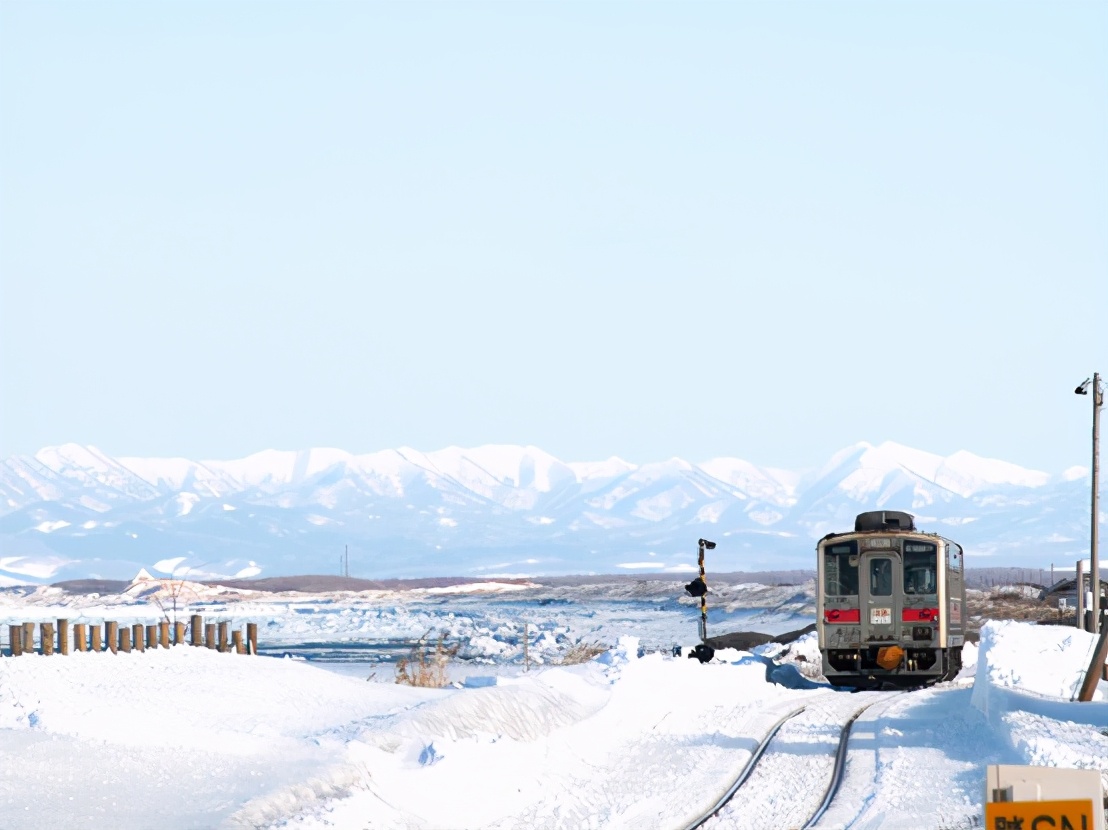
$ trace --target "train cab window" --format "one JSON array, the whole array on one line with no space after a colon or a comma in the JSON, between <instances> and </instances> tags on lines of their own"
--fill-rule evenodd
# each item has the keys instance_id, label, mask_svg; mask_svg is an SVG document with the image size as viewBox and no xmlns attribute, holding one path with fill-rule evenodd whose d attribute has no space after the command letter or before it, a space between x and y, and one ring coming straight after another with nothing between
<instances>
[{"instance_id":1,"label":"train cab window","mask_svg":"<svg viewBox=\"0 0 1108 830\"><path fill-rule=\"evenodd\" d=\"M832 596L856 596L858 592L858 560L856 543L851 542L834 545L826 547L824 559L825 594Z\"/></svg>"},{"instance_id":2,"label":"train cab window","mask_svg":"<svg viewBox=\"0 0 1108 830\"><path fill-rule=\"evenodd\" d=\"M950 543L947 547L948 561L948 567L953 570L957 571L961 571L963 566L963 552L961 546L954 543Z\"/></svg>"},{"instance_id":3,"label":"train cab window","mask_svg":"<svg viewBox=\"0 0 1108 830\"><path fill-rule=\"evenodd\" d=\"M909 594L935 594L937 590L937 561L935 545L927 543L906 542L904 546L904 593Z\"/></svg>"},{"instance_id":4,"label":"train cab window","mask_svg":"<svg viewBox=\"0 0 1108 830\"><path fill-rule=\"evenodd\" d=\"M888 596L892 594L892 560L887 558L877 558L870 561L869 576L870 583L869 592L871 596Z\"/></svg>"}]
</instances>

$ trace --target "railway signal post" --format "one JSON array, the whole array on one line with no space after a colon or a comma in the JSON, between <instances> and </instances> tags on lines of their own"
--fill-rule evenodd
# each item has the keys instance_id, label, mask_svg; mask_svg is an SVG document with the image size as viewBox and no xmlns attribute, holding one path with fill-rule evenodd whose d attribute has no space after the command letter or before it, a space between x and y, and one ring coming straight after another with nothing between
<instances>
[{"instance_id":1,"label":"railway signal post","mask_svg":"<svg viewBox=\"0 0 1108 830\"><path fill-rule=\"evenodd\" d=\"M690 656L695 656L703 662L709 662L714 652L706 643L707 637L707 611L706 598L707 590L704 558L706 550L713 550L717 544L702 538L698 542L698 556L699 576L684 587L689 596L699 597L701 616L699 624L699 634L701 642Z\"/></svg>"}]
</instances>

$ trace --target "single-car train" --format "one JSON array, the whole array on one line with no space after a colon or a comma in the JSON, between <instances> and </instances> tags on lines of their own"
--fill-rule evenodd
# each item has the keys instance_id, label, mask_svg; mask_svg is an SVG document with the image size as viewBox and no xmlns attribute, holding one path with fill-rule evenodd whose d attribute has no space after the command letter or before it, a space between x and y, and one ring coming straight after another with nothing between
<instances>
[{"instance_id":1,"label":"single-car train","mask_svg":"<svg viewBox=\"0 0 1108 830\"><path fill-rule=\"evenodd\" d=\"M853 532L827 534L817 544L817 627L823 674L831 684L858 688L915 687L953 678L961 668L961 651L965 636L965 589L963 551L958 544L937 534L918 531L910 514L898 511L877 511L858 514Z\"/></svg>"}]
</instances>

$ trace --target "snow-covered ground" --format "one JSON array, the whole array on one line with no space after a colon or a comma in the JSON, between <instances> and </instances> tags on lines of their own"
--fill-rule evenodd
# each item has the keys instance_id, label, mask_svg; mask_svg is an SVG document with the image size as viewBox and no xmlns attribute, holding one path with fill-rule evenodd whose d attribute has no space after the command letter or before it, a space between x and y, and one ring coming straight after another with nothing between
<instances>
[{"instance_id":1,"label":"snow-covered ground","mask_svg":"<svg viewBox=\"0 0 1108 830\"><path fill-rule=\"evenodd\" d=\"M838 723L863 702L877 701L855 725L844 787L819 826L863 828L968 828L982 826L985 764L1020 763L1099 769L1108 785L1108 684L1101 682L1094 703L1070 702L1095 642L1093 636L1067 628L998 621L984 626L979 649L966 646L966 668L955 682L905 694L844 693L811 678L819 655L810 636L786 648L771 644L751 653L722 651L710 665L645 648L637 636L644 628L667 642L692 632L686 606L651 597L620 607L608 596L608 607L499 602L452 596L432 613L430 596L381 616L398 637L436 627L451 614L484 655L453 675L465 681L437 690L366 681L366 664L331 665L302 660L228 655L183 646L141 654L0 657L0 828L159 828L270 827L297 828L673 828L685 825L717 801L772 723L804 704L806 716L783 731L779 745L714 827L745 828L790 826L821 788ZM554 612L566 641L614 638L614 647L583 665L551 665L559 650L538 648L548 664L523 673L509 637L493 626ZM268 631L291 646L305 633L357 640L373 606L364 598L302 613L295 601L282 613L270 602ZM69 598L60 606L37 594L4 597L0 622L59 616L138 618L142 604Z\"/></svg>"}]
</instances>

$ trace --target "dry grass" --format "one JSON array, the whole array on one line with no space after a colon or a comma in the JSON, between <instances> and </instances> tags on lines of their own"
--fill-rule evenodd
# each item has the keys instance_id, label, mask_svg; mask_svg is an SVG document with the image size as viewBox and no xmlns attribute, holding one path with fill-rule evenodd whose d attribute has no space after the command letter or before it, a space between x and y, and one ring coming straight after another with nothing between
<instances>
[{"instance_id":1,"label":"dry grass","mask_svg":"<svg viewBox=\"0 0 1108 830\"><path fill-rule=\"evenodd\" d=\"M439 637L433 651L426 642L426 633L413 648L408 657L398 660L396 666L396 683L420 687L441 688L447 685L449 681L446 675L446 666L455 656L460 648L458 644L446 646L444 632Z\"/></svg>"},{"instance_id":2,"label":"dry grass","mask_svg":"<svg viewBox=\"0 0 1108 830\"><path fill-rule=\"evenodd\" d=\"M1061 613L1056 605L1026 596L1015 590L998 589L989 592L971 591L967 593L966 605L968 614L967 631L973 633L978 632L982 624L990 620L1014 620L1034 622L1052 622L1067 621L1072 625L1075 614L1073 607Z\"/></svg>"},{"instance_id":3,"label":"dry grass","mask_svg":"<svg viewBox=\"0 0 1108 830\"><path fill-rule=\"evenodd\" d=\"M1000 590L986 594L967 593L967 608L970 614L987 619L1035 620L1053 620L1064 616L1055 605L1022 595L1016 591ZM1072 617L1072 608L1068 613Z\"/></svg>"},{"instance_id":4,"label":"dry grass","mask_svg":"<svg viewBox=\"0 0 1108 830\"><path fill-rule=\"evenodd\" d=\"M586 662L603 653L608 650L608 647L599 643L589 643L581 642L571 647L558 661L558 665L574 665Z\"/></svg>"}]
</instances>

